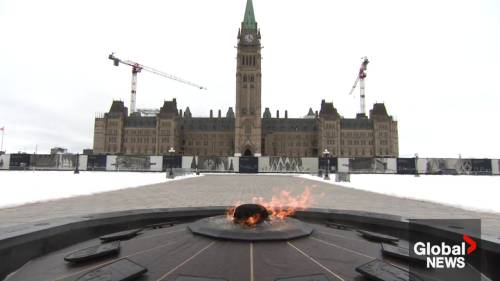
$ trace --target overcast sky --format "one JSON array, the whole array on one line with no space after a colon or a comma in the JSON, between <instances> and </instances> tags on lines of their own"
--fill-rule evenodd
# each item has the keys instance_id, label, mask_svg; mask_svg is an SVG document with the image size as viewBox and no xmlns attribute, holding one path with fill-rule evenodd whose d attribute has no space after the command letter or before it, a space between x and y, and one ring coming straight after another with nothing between
<instances>
[{"instance_id":1,"label":"overcast sky","mask_svg":"<svg viewBox=\"0 0 500 281\"><path fill-rule=\"evenodd\" d=\"M369 57L366 85L367 109L375 102L385 102L388 110L399 122L400 155L455 157L500 157L500 128L499 124L500 88L498 79L500 62L500 0L414 0L358 0L344 1L322 0L254 0L255 13L262 35L262 81L262 108L270 107L273 117L278 109L282 112L287 109L290 117L303 117L310 107L318 111L322 99L333 101L340 114L346 117L354 117L359 107L359 91L355 98L348 95L363 56ZM137 104L139 108L159 108L164 101L176 97L180 108L190 107L194 116L208 116L210 109L225 111L235 103L236 37L244 12L246 0L77 1L63 0L0 0L0 127L5 126L4 148L9 153L20 151L33 152L38 145L38 152L47 152L54 146L68 147L73 153L92 146L94 118L97 113L107 112L113 99L123 100L128 107L130 99L130 68L126 66L115 67L107 57L110 52L116 52L118 57L133 60L208 87L208 91L204 91L145 72L138 74Z\"/></svg>"}]
</instances>

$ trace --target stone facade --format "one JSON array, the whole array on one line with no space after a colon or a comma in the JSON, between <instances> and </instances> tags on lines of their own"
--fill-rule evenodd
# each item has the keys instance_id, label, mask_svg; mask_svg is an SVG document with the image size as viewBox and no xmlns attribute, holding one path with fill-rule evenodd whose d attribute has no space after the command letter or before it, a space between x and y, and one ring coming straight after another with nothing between
<instances>
[{"instance_id":1,"label":"stone facade","mask_svg":"<svg viewBox=\"0 0 500 281\"><path fill-rule=\"evenodd\" d=\"M236 109L235 132L235 156L244 155L248 156L253 155L260 156L262 153L261 149L262 135L261 104L261 46L260 41L261 35L256 23L253 8L252 1L248 0L244 18L238 33L236 83Z\"/></svg>"},{"instance_id":2,"label":"stone facade","mask_svg":"<svg viewBox=\"0 0 500 281\"><path fill-rule=\"evenodd\" d=\"M167 155L170 148L174 148L177 154L185 155L244 156L252 155L310 157L319 157L325 148L335 157L398 157L398 139L397 122L389 115L383 103L375 103L368 116L359 113L355 118L342 118L332 103L322 101L319 112L311 109L304 118L288 118L287 111L281 119L278 111L273 119L268 107L261 113L261 58L260 31L255 20L252 1L248 0L243 21L238 36L236 79L236 113L230 107L223 118L219 109L217 116L213 116L213 111L208 118L192 117L189 107L183 112L177 108L177 100L165 101L157 116L142 116L138 113L128 114L128 110L122 101L114 101L109 111L95 119L93 152L97 154Z\"/></svg>"}]
</instances>

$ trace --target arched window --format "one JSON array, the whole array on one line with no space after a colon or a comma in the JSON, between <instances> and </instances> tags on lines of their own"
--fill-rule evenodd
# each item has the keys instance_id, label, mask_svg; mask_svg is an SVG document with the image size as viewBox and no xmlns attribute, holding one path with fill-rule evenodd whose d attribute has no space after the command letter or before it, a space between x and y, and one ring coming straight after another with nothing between
<instances>
[{"instance_id":1,"label":"arched window","mask_svg":"<svg viewBox=\"0 0 500 281\"><path fill-rule=\"evenodd\" d=\"M247 77L245 74L243 77L243 82L247 82Z\"/></svg>"},{"instance_id":2,"label":"arched window","mask_svg":"<svg viewBox=\"0 0 500 281\"><path fill-rule=\"evenodd\" d=\"M257 65L256 64L256 58L257 57L253 56L253 66Z\"/></svg>"}]
</instances>

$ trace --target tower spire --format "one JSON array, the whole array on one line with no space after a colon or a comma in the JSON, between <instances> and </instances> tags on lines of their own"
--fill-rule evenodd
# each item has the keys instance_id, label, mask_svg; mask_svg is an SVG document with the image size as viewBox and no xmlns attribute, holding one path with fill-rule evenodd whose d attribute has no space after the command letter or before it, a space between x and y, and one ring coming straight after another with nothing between
<instances>
[{"instance_id":1,"label":"tower spire","mask_svg":"<svg viewBox=\"0 0 500 281\"><path fill-rule=\"evenodd\" d=\"M242 25L243 28L254 29L258 28L257 27L257 23L256 23L252 0L247 0L244 18Z\"/></svg>"}]
</instances>

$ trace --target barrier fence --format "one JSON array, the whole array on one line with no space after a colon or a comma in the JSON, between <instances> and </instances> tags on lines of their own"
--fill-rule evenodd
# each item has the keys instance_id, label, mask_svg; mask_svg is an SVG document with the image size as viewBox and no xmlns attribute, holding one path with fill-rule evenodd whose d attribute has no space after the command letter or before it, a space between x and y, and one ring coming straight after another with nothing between
<instances>
[{"instance_id":1,"label":"barrier fence","mask_svg":"<svg viewBox=\"0 0 500 281\"><path fill-rule=\"evenodd\" d=\"M310 157L276 157L272 156L252 157L189 156L139 156L117 155L83 155L61 154L54 155L34 154L5 154L0 156L0 170L75 170L77 166L80 171L126 171L159 172L166 171L171 168L179 171L190 172L261 173L295 173L312 174L323 173L328 167L330 173L371 174L420 174L443 175L500 175L500 159L433 158L352 158L322 157L318 158Z\"/></svg>"}]
</instances>

